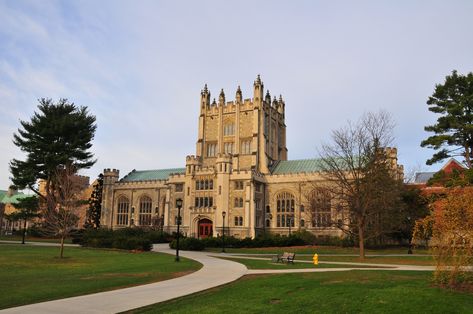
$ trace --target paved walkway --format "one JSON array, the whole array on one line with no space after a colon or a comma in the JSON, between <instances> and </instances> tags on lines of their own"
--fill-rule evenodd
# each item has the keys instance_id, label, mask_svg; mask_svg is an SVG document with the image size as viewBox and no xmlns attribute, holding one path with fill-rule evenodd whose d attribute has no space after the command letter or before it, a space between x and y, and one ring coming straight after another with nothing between
<instances>
[{"instance_id":1,"label":"paved walkway","mask_svg":"<svg viewBox=\"0 0 473 314\"><path fill-rule=\"evenodd\" d=\"M195 260L203 264L201 269L189 275L165 281L128 288L69 298L39 303L2 310L0 313L36 313L40 314L65 313L114 313L121 312L165 301L194 293L225 284L236 280L247 273L247 268L242 264L209 256L201 252L181 251L181 256ZM153 250L171 254L175 252L169 249L168 244L156 245Z\"/></svg>"},{"instance_id":2,"label":"paved walkway","mask_svg":"<svg viewBox=\"0 0 473 314\"><path fill-rule=\"evenodd\" d=\"M239 256L235 254L224 254L203 252L181 251L181 256L198 261L204 265L201 269L191 274L182 277L145 285L62 299L0 310L0 313L36 313L40 314L67 313L114 313L121 312L169 300L202 291L234 281L247 274L292 273L345 271L354 270L418 270L431 271L434 267L428 266L422 266L375 264L344 262L325 262L331 264L347 265L351 267L339 268L317 268L295 269L255 269L249 270L242 264L216 257L225 257L268 260L268 258ZM175 250L170 250L167 244L154 245L153 250L174 255ZM31 242L30 245L56 245L53 243L41 244L37 242ZM311 261L303 260L296 260L301 263L311 263ZM356 268L355 265L365 266L365 268ZM366 268L366 266L376 266L376 268Z\"/></svg>"}]
</instances>

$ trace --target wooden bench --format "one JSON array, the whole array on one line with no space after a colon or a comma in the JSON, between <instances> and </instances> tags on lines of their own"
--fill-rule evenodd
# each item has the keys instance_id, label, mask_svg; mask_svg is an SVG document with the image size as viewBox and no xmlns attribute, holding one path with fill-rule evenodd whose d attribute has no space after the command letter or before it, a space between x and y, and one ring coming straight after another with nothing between
<instances>
[{"instance_id":1,"label":"wooden bench","mask_svg":"<svg viewBox=\"0 0 473 314\"><path fill-rule=\"evenodd\" d=\"M277 262L281 261L281 263L285 263L283 262L290 263L294 264L295 253L284 252L284 254L278 254L277 257Z\"/></svg>"}]
</instances>

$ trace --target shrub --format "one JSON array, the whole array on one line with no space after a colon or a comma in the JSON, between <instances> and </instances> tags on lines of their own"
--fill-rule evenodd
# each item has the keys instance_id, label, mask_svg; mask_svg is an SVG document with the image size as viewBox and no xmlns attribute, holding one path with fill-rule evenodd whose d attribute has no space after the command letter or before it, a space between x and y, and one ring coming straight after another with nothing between
<instances>
[{"instance_id":1,"label":"shrub","mask_svg":"<svg viewBox=\"0 0 473 314\"><path fill-rule=\"evenodd\" d=\"M181 238L179 241L179 248L183 250L202 251L205 247L204 242L201 240L194 238ZM170 248L175 249L176 249L177 244L177 240L173 240L170 244Z\"/></svg>"},{"instance_id":2,"label":"shrub","mask_svg":"<svg viewBox=\"0 0 473 314\"><path fill-rule=\"evenodd\" d=\"M145 231L139 228L127 228L116 230L114 230L103 228L97 229L86 229L82 231L75 241L84 246L103 248L113 248L129 250L137 250L150 251L152 248L151 236Z\"/></svg>"}]
</instances>

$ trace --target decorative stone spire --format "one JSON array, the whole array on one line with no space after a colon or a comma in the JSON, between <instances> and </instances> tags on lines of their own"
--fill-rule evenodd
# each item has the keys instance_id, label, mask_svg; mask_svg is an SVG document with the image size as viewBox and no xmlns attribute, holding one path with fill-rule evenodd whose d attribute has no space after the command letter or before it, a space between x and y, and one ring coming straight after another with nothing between
<instances>
[{"instance_id":1,"label":"decorative stone spire","mask_svg":"<svg viewBox=\"0 0 473 314\"><path fill-rule=\"evenodd\" d=\"M206 110L204 109L210 105L210 93L207 87L207 85L206 83L203 90L201 90L201 110Z\"/></svg>"},{"instance_id":2,"label":"decorative stone spire","mask_svg":"<svg viewBox=\"0 0 473 314\"><path fill-rule=\"evenodd\" d=\"M254 96L253 100L259 105L262 105L264 93L264 86L261 80L259 73L254 83Z\"/></svg>"},{"instance_id":3,"label":"decorative stone spire","mask_svg":"<svg viewBox=\"0 0 473 314\"><path fill-rule=\"evenodd\" d=\"M225 105L225 94L223 89L222 87L219 97L219 105Z\"/></svg>"},{"instance_id":4,"label":"decorative stone spire","mask_svg":"<svg viewBox=\"0 0 473 314\"><path fill-rule=\"evenodd\" d=\"M269 90L267 90L267 92L265 96L265 101L269 106L271 103L271 98Z\"/></svg>"},{"instance_id":5,"label":"decorative stone spire","mask_svg":"<svg viewBox=\"0 0 473 314\"><path fill-rule=\"evenodd\" d=\"M240 85L238 85L236 93L236 101L237 103L241 103L242 101L242 94L241 90Z\"/></svg>"},{"instance_id":6,"label":"decorative stone spire","mask_svg":"<svg viewBox=\"0 0 473 314\"><path fill-rule=\"evenodd\" d=\"M280 95L279 98L278 105L277 109L279 113L284 114L285 108L285 103L282 97L282 95Z\"/></svg>"},{"instance_id":7,"label":"decorative stone spire","mask_svg":"<svg viewBox=\"0 0 473 314\"><path fill-rule=\"evenodd\" d=\"M278 106L278 102L276 96L274 96L272 105L273 105L274 108L277 108Z\"/></svg>"},{"instance_id":8,"label":"decorative stone spire","mask_svg":"<svg viewBox=\"0 0 473 314\"><path fill-rule=\"evenodd\" d=\"M211 105L214 106L216 106L217 105L216 100L214 97Z\"/></svg>"},{"instance_id":9,"label":"decorative stone spire","mask_svg":"<svg viewBox=\"0 0 473 314\"><path fill-rule=\"evenodd\" d=\"M261 83L261 81L260 74L258 74L255 82L255 86L256 84L260 85Z\"/></svg>"}]
</instances>

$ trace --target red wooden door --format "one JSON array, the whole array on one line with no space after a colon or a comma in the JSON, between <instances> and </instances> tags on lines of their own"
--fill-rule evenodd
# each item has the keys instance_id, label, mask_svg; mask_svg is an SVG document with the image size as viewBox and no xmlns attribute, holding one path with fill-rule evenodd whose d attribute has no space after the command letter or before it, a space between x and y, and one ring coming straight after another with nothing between
<instances>
[{"instance_id":1,"label":"red wooden door","mask_svg":"<svg viewBox=\"0 0 473 314\"><path fill-rule=\"evenodd\" d=\"M205 238L211 236L212 236L212 232L213 230L212 225L212 221L211 221L207 219L203 219L199 221L199 228L198 226L199 234L199 238Z\"/></svg>"}]
</instances>

